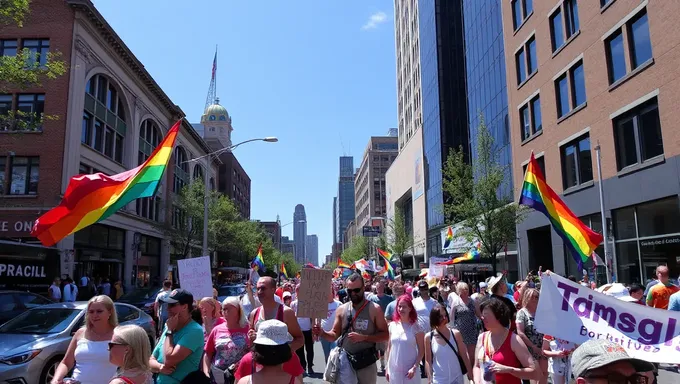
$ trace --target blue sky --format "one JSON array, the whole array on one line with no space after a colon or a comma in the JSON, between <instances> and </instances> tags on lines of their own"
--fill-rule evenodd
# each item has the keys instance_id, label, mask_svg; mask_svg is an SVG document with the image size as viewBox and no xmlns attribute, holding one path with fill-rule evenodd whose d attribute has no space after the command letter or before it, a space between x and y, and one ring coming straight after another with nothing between
<instances>
[{"instance_id":1,"label":"blue sky","mask_svg":"<svg viewBox=\"0 0 680 384\"><path fill-rule=\"evenodd\" d=\"M396 126L396 88L393 16L393 0L367 0L224 1L94 0L95 5L172 100L182 108L191 122L198 122L205 106L215 46L219 44L217 93L233 120L233 143L257 137L278 136L279 143L258 142L241 146L234 152L252 180L251 203L251 219L273 221L280 214L282 225L291 222L295 205L301 202L306 208L309 234L318 234L320 259L330 252L332 243L332 202L337 193L338 157L344 154L353 155L357 168L370 135L385 135L388 129ZM283 228L283 235L293 236L293 225Z\"/></svg>"}]
</instances>

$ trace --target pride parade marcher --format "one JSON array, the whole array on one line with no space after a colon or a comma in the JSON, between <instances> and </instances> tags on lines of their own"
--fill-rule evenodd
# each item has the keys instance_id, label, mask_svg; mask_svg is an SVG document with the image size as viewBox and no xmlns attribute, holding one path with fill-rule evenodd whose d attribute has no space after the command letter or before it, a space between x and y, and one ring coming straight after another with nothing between
<instances>
[{"instance_id":1,"label":"pride parade marcher","mask_svg":"<svg viewBox=\"0 0 680 384\"><path fill-rule=\"evenodd\" d=\"M386 373L386 379L393 384L416 384L420 382L420 378L418 374L420 363L424 356L424 330L420 327L416 311L412 303L411 297L407 295L402 295L397 300L397 310L394 315L393 321L388 325L389 337L386 354L388 367Z\"/></svg>"},{"instance_id":2,"label":"pride parade marcher","mask_svg":"<svg viewBox=\"0 0 680 384\"><path fill-rule=\"evenodd\" d=\"M429 379L428 382L432 384L464 384L464 378L467 374L468 379L473 380L472 369L468 352L462 336L458 330L452 329L447 326L449 323L448 312L444 306L440 304L434 306L430 314L430 325L431 331L424 336L424 342L426 370Z\"/></svg>"}]
</instances>

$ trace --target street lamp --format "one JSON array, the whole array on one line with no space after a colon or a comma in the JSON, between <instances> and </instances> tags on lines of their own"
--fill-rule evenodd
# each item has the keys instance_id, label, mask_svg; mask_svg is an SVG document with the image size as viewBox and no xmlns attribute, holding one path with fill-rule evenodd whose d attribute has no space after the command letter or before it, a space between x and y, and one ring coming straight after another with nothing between
<instances>
[{"instance_id":1,"label":"street lamp","mask_svg":"<svg viewBox=\"0 0 680 384\"><path fill-rule=\"evenodd\" d=\"M202 156L192 159L186 161L187 163L196 162L204 158L206 159L206 170L204 180L205 189L204 194L204 209L203 232L202 255L204 256L208 255L208 209L210 169L210 160L214 157L216 157L223 153L234 149L243 144L256 141L273 142L278 142L278 138L274 137L266 137L262 138L257 138L246 140L236 144L214 151Z\"/></svg>"}]
</instances>

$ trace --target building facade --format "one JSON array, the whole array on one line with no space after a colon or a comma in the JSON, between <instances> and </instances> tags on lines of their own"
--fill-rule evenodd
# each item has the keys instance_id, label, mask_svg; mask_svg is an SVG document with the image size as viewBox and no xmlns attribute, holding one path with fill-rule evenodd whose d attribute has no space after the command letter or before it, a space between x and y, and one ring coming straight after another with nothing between
<instances>
[{"instance_id":1,"label":"building facade","mask_svg":"<svg viewBox=\"0 0 680 384\"><path fill-rule=\"evenodd\" d=\"M298 204L295 208L293 217L294 235L295 250L294 252L295 260L300 264L305 264L307 259L306 254L307 224L305 209L302 204Z\"/></svg>"},{"instance_id":2,"label":"building facade","mask_svg":"<svg viewBox=\"0 0 680 384\"><path fill-rule=\"evenodd\" d=\"M228 151L218 155L221 162L219 167L218 186L218 191L230 197L243 218L249 219L251 210L250 206L251 202L251 179L239 162L233 152Z\"/></svg>"},{"instance_id":3,"label":"building facade","mask_svg":"<svg viewBox=\"0 0 680 384\"><path fill-rule=\"evenodd\" d=\"M281 239L281 253L294 255L295 253L295 242L292 240L287 236L282 236Z\"/></svg>"},{"instance_id":4,"label":"building facade","mask_svg":"<svg viewBox=\"0 0 680 384\"><path fill-rule=\"evenodd\" d=\"M307 235L306 240L306 253L307 261L315 265L321 265L319 258L318 238L316 234L311 235Z\"/></svg>"},{"instance_id":5,"label":"building facade","mask_svg":"<svg viewBox=\"0 0 680 384\"><path fill-rule=\"evenodd\" d=\"M282 246L281 239L282 239L281 232L281 225L279 221L258 221L262 226L272 241L274 248L280 251Z\"/></svg>"},{"instance_id":6,"label":"building facade","mask_svg":"<svg viewBox=\"0 0 680 384\"><path fill-rule=\"evenodd\" d=\"M680 3L625 0L589 2L566 0L557 3L503 2L505 49L507 72L515 197L519 197L525 168L532 150L543 169L547 183L561 196L573 212L596 231L607 230L606 244L615 277L622 282L645 282L653 277L657 264L668 264L672 277L680 274L680 265L675 257L680 251L680 211L678 197L680 190L677 174L680 149L675 124L680 117L676 104L680 82L677 70L680 64L679 31L675 26L680 9ZM577 274L576 261L565 250L562 240L552 231L546 217L533 211L518 228L522 258L524 269L548 268L562 274ZM603 226L600 214L597 162L597 146L601 148L602 185L606 220ZM604 243L595 252L604 256Z\"/></svg>"},{"instance_id":7,"label":"building facade","mask_svg":"<svg viewBox=\"0 0 680 384\"><path fill-rule=\"evenodd\" d=\"M365 226L370 225L370 217L385 217L387 212L386 205L386 191L385 174L398 155L398 137L382 136L372 136L364 152L363 158L356 175L355 186L355 219L356 225L359 231Z\"/></svg>"},{"instance_id":8,"label":"building facade","mask_svg":"<svg viewBox=\"0 0 680 384\"><path fill-rule=\"evenodd\" d=\"M342 156L339 160L339 177L337 203L337 235L339 244L344 242L344 233L349 223L355 219L354 178L354 174L353 157L349 156Z\"/></svg>"},{"instance_id":9,"label":"building facade","mask_svg":"<svg viewBox=\"0 0 680 384\"><path fill-rule=\"evenodd\" d=\"M442 186L442 167L451 148L462 149L469 160L469 140L467 110L466 78L465 59L465 46L463 36L462 0L419 0L419 32L422 97L422 128L425 175L425 195L427 203L428 256L441 254L440 230L446 224L443 207L445 198Z\"/></svg>"},{"instance_id":10,"label":"building facade","mask_svg":"<svg viewBox=\"0 0 680 384\"><path fill-rule=\"evenodd\" d=\"M398 137L399 151L401 151L409 140L420 129L422 121L421 102L421 77L419 40L418 11L419 1L409 0L394 0L394 15L397 84L398 116Z\"/></svg>"},{"instance_id":11,"label":"building facade","mask_svg":"<svg viewBox=\"0 0 680 384\"><path fill-rule=\"evenodd\" d=\"M168 97L106 22L90 1L66 1L55 3L44 0L31 2L31 11L22 28L4 26L0 35L2 56L15 54L16 49L27 48L39 54L39 60L46 59L47 52L60 51L70 71L57 79L45 81L42 86L17 92L12 90L0 96L0 115L19 110L56 116L30 132L18 132L14 125L3 126L7 134L0 136L0 221L3 255L7 264L46 265L42 280L22 281L20 287L30 289L48 284L56 276L67 274L76 277L85 275L123 281L125 285L148 285L165 275L172 250L163 229L173 218L172 200L177 187L191 182L192 168L206 166L185 161L209 152L209 148L184 119L173 155L155 197L134 201L109 218L65 238L54 247L46 248L30 236L30 224L40 215L58 204L72 175L101 172L110 175L136 167L148 157L172 124L185 115ZM217 162L210 164L215 175Z\"/></svg>"}]
</instances>

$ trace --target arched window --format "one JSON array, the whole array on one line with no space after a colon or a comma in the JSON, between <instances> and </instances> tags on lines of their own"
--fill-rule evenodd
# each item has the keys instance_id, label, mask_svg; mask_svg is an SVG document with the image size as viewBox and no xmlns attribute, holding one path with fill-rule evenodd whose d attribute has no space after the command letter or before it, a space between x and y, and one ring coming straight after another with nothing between
<instances>
[{"instance_id":1,"label":"arched window","mask_svg":"<svg viewBox=\"0 0 680 384\"><path fill-rule=\"evenodd\" d=\"M174 176L173 193L179 194L184 186L188 184L189 176L189 165L187 162L187 154L183 147L177 146L175 149L175 165Z\"/></svg>"},{"instance_id":2,"label":"arched window","mask_svg":"<svg viewBox=\"0 0 680 384\"><path fill-rule=\"evenodd\" d=\"M215 180L212 176L210 179L210 183L209 186L211 191L214 191L215 189Z\"/></svg>"},{"instance_id":3,"label":"arched window","mask_svg":"<svg viewBox=\"0 0 680 384\"><path fill-rule=\"evenodd\" d=\"M126 131L125 112L124 103L116 86L106 76L99 74L91 77L86 86L85 101L81 131L81 142L122 165L124 153L124 140Z\"/></svg>"},{"instance_id":4,"label":"arched window","mask_svg":"<svg viewBox=\"0 0 680 384\"><path fill-rule=\"evenodd\" d=\"M138 157L138 165L140 165L150 157L156 147L159 145L162 138L161 132L157 125L154 121L147 119L141 124L140 131ZM161 202L159 197L155 196L148 198L136 199L136 211L139 216L155 221L159 221L159 218Z\"/></svg>"},{"instance_id":5,"label":"arched window","mask_svg":"<svg viewBox=\"0 0 680 384\"><path fill-rule=\"evenodd\" d=\"M193 180L199 179L202 180L204 179L204 174L202 166L198 164L196 164L193 171Z\"/></svg>"}]
</instances>

